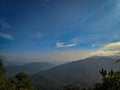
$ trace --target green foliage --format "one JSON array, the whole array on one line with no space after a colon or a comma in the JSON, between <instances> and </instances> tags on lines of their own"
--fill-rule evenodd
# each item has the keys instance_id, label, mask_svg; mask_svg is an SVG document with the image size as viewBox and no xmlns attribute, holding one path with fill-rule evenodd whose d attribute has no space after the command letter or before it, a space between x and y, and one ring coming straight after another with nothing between
<instances>
[{"instance_id":1,"label":"green foliage","mask_svg":"<svg viewBox=\"0 0 120 90\"><path fill-rule=\"evenodd\" d=\"M32 82L28 76L27 74L22 72L17 74L15 77L11 78L7 77L6 75L6 71L4 67L3 62L5 59L6 58L0 57L0 90L35 90L33 86Z\"/></svg>"},{"instance_id":2,"label":"green foliage","mask_svg":"<svg viewBox=\"0 0 120 90\"><path fill-rule=\"evenodd\" d=\"M120 74L116 72L115 72L112 70L108 72L106 70L102 69L101 68L100 73L103 77L102 82L103 83L96 83L92 89L90 90L120 90Z\"/></svg>"},{"instance_id":3,"label":"green foliage","mask_svg":"<svg viewBox=\"0 0 120 90\"><path fill-rule=\"evenodd\" d=\"M107 71L102 68L101 71L98 72L104 77L107 75Z\"/></svg>"},{"instance_id":4,"label":"green foliage","mask_svg":"<svg viewBox=\"0 0 120 90\"><path fill-rule=\"evenodd\" d=\"M33 87L32 82L26 73L22 72L18 73L15 77L16 81L16 90L25 90L23 89L28 90L33 90Z\"/></svg>"},{"instance_id":5,"label":"green foliage","mask_svg":"<svg viewBox=\"0 0 120 90\"><path fill-rule=\"evenodd\" d=\"M5 71L3 63L5 59L2 57L0 57L0 90L7 90L8 86L8 79L5 74L6 74L6 71Z\"/></svg>"},{"instance_id":6,"label":"green foliage","mask_svg":"<svg viewBox=\"0 0 120 90\"><path fill-rule=\"evenodd\" d=\"M5 59L4 57L0 57L0 76L5 75L6 74L6 70L4 68L3 61L4 63Z\"/></svg>"},{"instance_id":7,"label":"green foliage","mask_svg":"<svg viewBox=\"0 0 120 90\"><path fill-rule=\"evenodd\" d=\"M120 90L120 75L115 72L114 73L112 69L111 71L109 71L103 79L103 81L101 85L101 86L103 89L104 90Z\"/></svg>"},{"instance_id":8,"label":"green foliage","mask_svg":"<svg viewBox=\"0 0 120 90\"><path fill-rule=\"evenodd\" d=\"M119 59L115 62L116 64L120 62L120 59Z\"/></svg>"},{"instance_id":9,"label":"green foliage","mask_svg":"<svg viewBox=\"0 0 120 90\"><path fill-rule=\"evenodd\" d=\"M35 75L31 76L32 79L35 87L36 87L37 90L56 90L57 86L58 87L55 82L52 81L47 78L44 77L40 75ZM58 84L58 83L57 82L57 84Z\"/></svg>"},{"instance_id":10,"label":"green foliage","mask_svg":"<svg viewBox=\"0 0 120 90\"><path fill-rule=\"evenodd\" d=\"M57 90L84 90L82 89L78 86L72 85L68 85L66 86L65 86L62 88Z\"/></svg>"}]
</instances>

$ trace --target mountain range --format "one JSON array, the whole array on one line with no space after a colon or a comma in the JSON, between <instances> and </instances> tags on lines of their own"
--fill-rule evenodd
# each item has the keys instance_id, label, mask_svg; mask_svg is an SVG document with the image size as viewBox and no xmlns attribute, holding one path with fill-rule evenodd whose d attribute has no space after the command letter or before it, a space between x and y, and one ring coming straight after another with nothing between
<instances>
[{"instance_id":1,"label":"mountain range","mask_svg":"<svg viewBox=\"0 0 120 90\"><path fill-rule=\"evenodd\" d=\"M80 60L71 62L58 66L52 68L44 71L40 71L40 72L33 75L33 76L37 78L37 80L42 80L41 79L41 76L52 82L52 83L54 82L55 83L51 85L51 89L53 87L60 87L66 85L80 85L82 87L87 87L94 84L94 83L99 82L100 82L101 78L101 74L100 76L99 71L100 70L103 68L107 70L111 70L112 69L116 71L120 69L120 68L119 64L115 64L116 58L107 57L93 56L95 57L91 57L84 59ZM38 89L40 85L41 86L41 83L38 83L41 81L37 81L35 82L38 86ZM48 89L42 89L45 90L50 90ZM44 84L46 83L42 83L43 84ZM34 77L33 80L34 81ZM50 82L49 83L50 86ZM41 88L40 90L42 90Z\"/></svg>"},{"instance_id":2,"label":"mountain range","mask_svg":"<svg viewBox=\"0 0 120 90\"><path fill-rule=\"evenodd\" d=\"M53 66L54 68L54 65L50 63L46 62L31 62L33 63L29 63L21 65L9 65L5 67L7 72L7 75L11 76L16 74L20 72L25 72L30 75L34 74L41 71L52 68Z\"/></svg>"},{"instance_id":3,"label":"mountain range","mask_svg":"<svg viewBox=\"0 0 120 90\"><path fill-rule=\"evenodd\" d=\"M108 57L98 56L95 56L91 57L80 60L69 62L58 66L54 66L54 65L47 62L37 62L29 63L21 65L12 65L6 66L7 74L10 76L14 75L19 72L25 72L31 75L31 79L32 79L34 84L37 89L38 90L55 90L60 87L62 87L66 85L78 85L82 87L87 87L93 85L95 83L100 82L101 78L101 74L100 76L99 71L103 68L107 70L109 70L113 69L114 71L118 71L120 69L120 65L119 63L117 64L115 63L119 57Z\"/></svg>"}]
</instances>

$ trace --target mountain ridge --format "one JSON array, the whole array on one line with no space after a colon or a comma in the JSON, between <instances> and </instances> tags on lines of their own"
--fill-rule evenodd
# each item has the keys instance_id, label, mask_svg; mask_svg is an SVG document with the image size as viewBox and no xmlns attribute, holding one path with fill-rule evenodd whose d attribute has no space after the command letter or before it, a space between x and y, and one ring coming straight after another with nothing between
<instances>
[{"instance_id":1,"label":"mountain ridge","mask_svg":"<svg viewBox=\"0 0 120 90\"><path fill-rule=\"evenodd\" d=\"M54 65L50 63L46 62L30 62L32 63L28 63L21 65L10 65L5 67L7 71L7 75L11 75L10 76L14 75L19 72L25 72L29 74L30 75L34 74L40 71L48 69L54 67Z\"/></svg>"},{"instance_id":2,"label":"mountain ridge","mask_svg":"<svg viewBox=\"0 0 120 90\"><path fill-rule=\"evenodd\" d=\"M70 63L63 64L59 66L54 67L50 69L43 71L40 72L35 75L40 75L53 81L60 84L61 85L76 84L77 82L77 84L82 86L83 87L89 86L94 83L97 82L99 82L101 78L100 73L99 75L99 71L102 67L103 68L107 70L113 69L116 70L118 69L118 64L116 67L115 63L116 59L114 58L109 57L93 56L95 57L91 57L84 59L76 61L68 62Z\"/></svg>"}]
</instances>

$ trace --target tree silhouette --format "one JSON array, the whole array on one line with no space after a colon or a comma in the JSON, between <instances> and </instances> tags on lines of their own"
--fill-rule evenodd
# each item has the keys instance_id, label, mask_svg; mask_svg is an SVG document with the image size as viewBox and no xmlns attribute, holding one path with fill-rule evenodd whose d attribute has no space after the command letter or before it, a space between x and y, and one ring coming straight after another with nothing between
<instances>
[{"instance_id":1,"label":"tree silhouette","mask_svg":"<svg viewBox=\"0 0 120 90\"><path fill-rule=\"evenodd\" d=\"M17 82L16 83L16 90L34 90L32 83L32 82L26 73L22 72L18 73L15 77L15 78Z\"/></svg>"},{"instance_id":2,"label":"tree silhouette","mask_svg":"<svg viewBox=\"0 0 120 90\"><path fill-rule=\"evenodd\" d=\"M0 57L0 90L7 90L8 88L8 78L6 76L6 71L4 67L3 63L5 59L4 57Z\"/></svg>"},{"instance_id":3,"label":"tree silhouette","mask_svg":"<svg viewBox=\"0 0 120 90\"><path fill-rule=\"evenodd\" d=\"M5 60L5 58L1 57L0 58L0 90L35 90L35 88L33 86L32 82L26 73L22 72L21 72L16 75L14 75L16 76L11 78L6 76L6 71L4 67L3 63Z\"/></svg>"}]
</instances>

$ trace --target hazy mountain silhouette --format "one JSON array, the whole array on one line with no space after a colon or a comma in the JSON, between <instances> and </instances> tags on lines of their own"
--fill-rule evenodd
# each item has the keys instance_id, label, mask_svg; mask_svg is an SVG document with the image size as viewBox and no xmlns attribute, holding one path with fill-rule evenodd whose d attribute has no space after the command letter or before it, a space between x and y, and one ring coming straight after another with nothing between
<instances>
[{"instance_id":1,"label":"hazy mountain silhouette","mask_svg":"<svg viewBox=\"0 0 120 90\"><path fill-rule=\"evenodd\" d=\"M32 74L34 74L40 71L41 71L52 68L54 65L47 62L32 62L34 63L29 63L21 65L10 65L5 67L7 71L7 74L11 76L12 75L14 75L19 72L25 72L31 75Z\"/></svg>"},{"instance_id":2,"label":"hazy mountain silhouette","mask_svg":"<svg viewBox=\"0 0 120 90\"><path fill-rule=\"evenodd\" d=\"M34 75L34 76L36 75L38 79L40 74L40 76L44 76L44 78L46 78L58 84L59 84L59 86L70 84L73 84L77 85L77 84L83 87L85 87L95 83L99 81L100 81L101 77L99 73L99 71L102 67L103 68L107 70L113 69L114 70L118 70L119 67L120 66L115 64L116 59L114 58L106 57L102 57L94 56L96 57L91 57L81 60L71 62L58 66L55 67L48 70L42 71Z\"/></svg>"}]
</instances>

